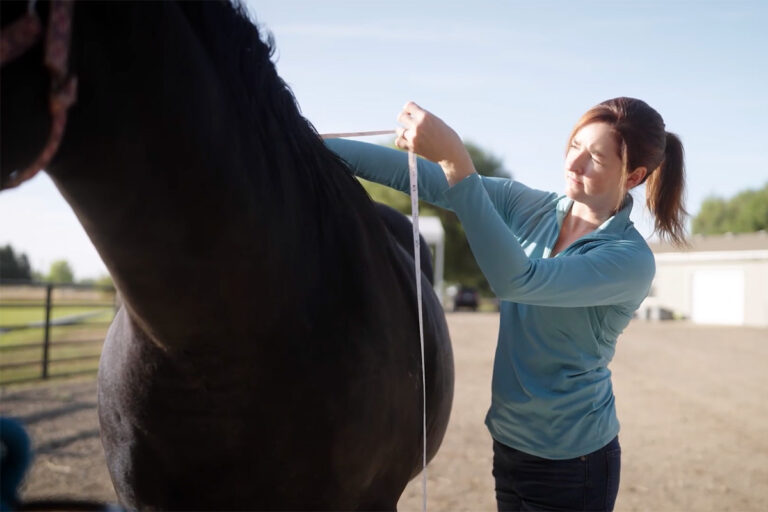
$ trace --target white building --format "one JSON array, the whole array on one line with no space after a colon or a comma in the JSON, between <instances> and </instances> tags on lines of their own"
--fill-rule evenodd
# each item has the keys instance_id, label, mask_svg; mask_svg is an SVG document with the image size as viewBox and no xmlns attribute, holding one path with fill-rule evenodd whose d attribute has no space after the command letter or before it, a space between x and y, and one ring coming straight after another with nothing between
<instances>
[{"instance_id":1,"label":"white building","mask_svg":"<svg viewBox=\"0 0 768 512\"><path fill-rule=\"evenodd\" d=\"M433 216L419 216L419 230L422 236L431 248L433 257L433 264L434 280L433 287L437 296L441 303L443 303L444 271L445 233L439 217ZM407 217L412 220L411 216Z\"/></svg>"},{"instance_id":2,"label":"white building","mask_svg":"<svg viewBox=\"0 0 768 512\"><path fill-rule=\"evenodd\" d=\"M699 324L741 325L747 326L768 327L768 233L762 231L757 233L708 236L694 235L689 240L691 246L683 250L664 243L649 244L656 258L656 275L649 296L638 311L639 317L651 319L685 318Z\"/></svg>"}]
</instances>

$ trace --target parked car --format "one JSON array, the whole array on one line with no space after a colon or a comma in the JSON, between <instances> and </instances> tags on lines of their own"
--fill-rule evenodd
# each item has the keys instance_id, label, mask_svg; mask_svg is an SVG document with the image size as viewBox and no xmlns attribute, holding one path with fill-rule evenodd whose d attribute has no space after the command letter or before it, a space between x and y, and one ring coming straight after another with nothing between
<instances>
[{"instance_id":1,"label":"parked car","mask_svg":"<svg viewBox=\"0 0 768 512\"><path fill-rule=\"evenodd\" d=\"M479 295L477 289L466 286L460 286L457 291L454 297L453 310L457 311L463 308L470 309L473 311L477 311L479 303Z\"/></svg>"}]
</instances>

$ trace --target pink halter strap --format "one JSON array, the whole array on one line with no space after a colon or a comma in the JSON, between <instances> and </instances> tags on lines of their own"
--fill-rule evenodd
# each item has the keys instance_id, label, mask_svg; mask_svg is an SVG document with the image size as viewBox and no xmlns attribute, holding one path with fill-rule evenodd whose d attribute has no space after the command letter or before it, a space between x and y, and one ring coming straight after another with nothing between
<instances>
[{"instance_id":1,"label":"pink halter strap","mask_svg":"<svg viewBox=\"0 0 768 512\"><path fill-rule=\"evenodd\" d=\"M76 77L68 75L67 65L70 47L73 7L73 0L52 0L45 43L45 65L48 69L51 79L49 94L49 109L51 116L51 125L46 145L36 159L26 169L14 171L4 183L0 184L0 190L14 187L31 178L48 165L58 149L65 130L68 109L76 101L77 81ZM35 2L30 2L30 9L23 17L15 21L5 30L0 38L0 66L4 66L25 53L37 43L41 36L41 23L33 8Z\"/></svg>"}]
</instances>

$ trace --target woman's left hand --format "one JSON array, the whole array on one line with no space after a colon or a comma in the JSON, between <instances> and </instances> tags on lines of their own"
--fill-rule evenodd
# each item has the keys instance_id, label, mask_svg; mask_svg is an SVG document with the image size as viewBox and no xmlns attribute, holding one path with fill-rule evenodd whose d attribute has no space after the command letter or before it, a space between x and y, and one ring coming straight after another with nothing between
<instances>
[{"instance_id":1,"label":"woman's left hand","mask_svg":"<svg viewBox=\"0 0 768 512\"><path fill-rule=\"evenodd\" d=\"M456 132L438 117L421 108L413 102L408 102L403 109L398 117L398 121L403 127L397 129L396 146L402 149L411 150L425 158L439 164L443 170L450 186L454 185L468 176L476 172L471 159L462 141Z\"/></svg>"}]
</instances>

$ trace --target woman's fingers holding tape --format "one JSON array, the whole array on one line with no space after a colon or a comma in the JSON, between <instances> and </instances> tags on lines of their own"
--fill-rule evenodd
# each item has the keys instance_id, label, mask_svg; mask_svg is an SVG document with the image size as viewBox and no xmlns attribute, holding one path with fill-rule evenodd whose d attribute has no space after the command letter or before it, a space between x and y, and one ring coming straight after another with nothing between
<instances>
[{"instance_id":1,"label":"woman's fingers holding tape","mask_svg":"<svg viewBox=\"0 0 768 512\"><path fill-rule=\"evenodd\" d=\"M410 143L408 139L408 129L404 127L397 127L396 132L395 145L401 149L410 149Z\"/></svg>"}]
</instances>

